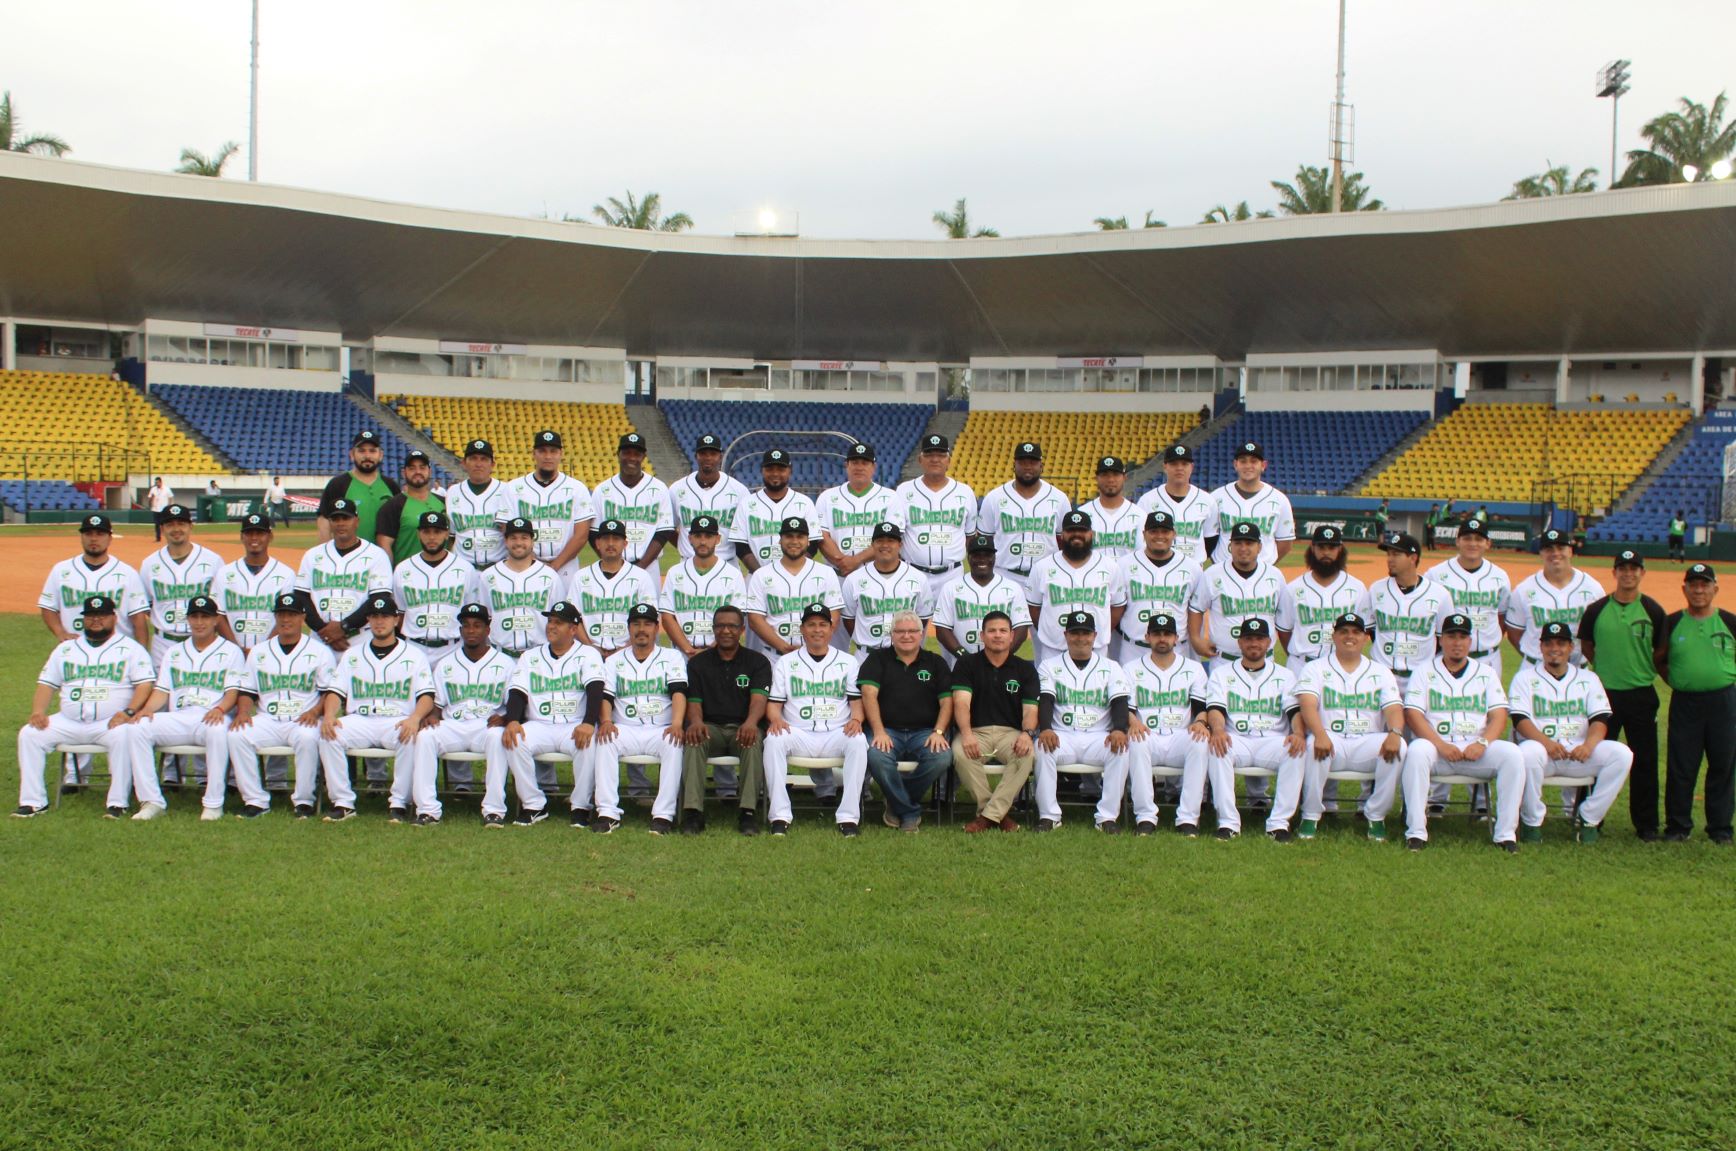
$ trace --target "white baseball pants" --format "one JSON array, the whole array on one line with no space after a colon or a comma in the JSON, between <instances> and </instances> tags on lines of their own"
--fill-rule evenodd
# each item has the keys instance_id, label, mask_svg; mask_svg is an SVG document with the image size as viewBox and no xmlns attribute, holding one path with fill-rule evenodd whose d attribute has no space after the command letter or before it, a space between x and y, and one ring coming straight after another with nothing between
<instances>
[{"instance_id":1,"label":"white baseball pants","mask_svg":"<svg viewBox=\"0 0 1736 1151\"><path fill-rule=\"evenodd\" d=\"M1407 838L1427 839L1427 808L1432 777L1436 775L1465 775L1493 781L1496 789L1496 810L1492 838L1497 843L1515 840L1525 788L1526 772L1523 759L1517 746L1500 739L1489 743L1484 754L1477 761L1442 762L1432 741L1417 737L1407 746L1402 776ZM1385 810L1377 808L1372 796L1365 812L1371 822L1385 817ZM1463 749L1472 741L1454 745Z\"/></svg>"},{"instance_id":2,"label":"white baseball pants","mask_svg":"<svg viewBox=\"0 0 1736 1151\"><path fill-rule=\"evenodd\" d=\"M152 786L156 786L156 775L152 757L154 748L177 744L205 746L206 784L203 807L219 810L223 807L229 756L228 723L224 722L214 725L204 723L203 718L209 709L189 708L155 713L125 727L132 742L131 761L135 787L148 775ZM263 791L255 782L252 798L243 793L245 803L263 803ZM192 774L183 769L183 779Z\"/></svg>"},{"instance_id":3,"label":"white baseball pants","mask_svg":"<svg viewBox=\"0 0 1736 1151\"><path fill-rule=\"evenodd\" d=\"M836 823L859 823L862 794L867 772L867 741L865 735L846 736L842 730L820 732L791 727L784 732L766 737L763 758L770 820L789 822L793 817L788 791L788 760L791 756L816 758L839 757L843 759L844 782L836 817Z\"/></svg>"},{"instance_id":4,"label":"white baseball pants","mask_svg":"<svg viewBox=\"0 0 1736 1151\"><path fill-rule=\"evenodd\" d=\"M1126 759L1135 822L1158 822L1158 810L1153 769L1158 766L1183 768L1192 739L1186 729L1162 735L1145 729L1148 733L1143 739L1131 739ZM1097 810L1097 821L1101 823L1119 809L1122 790L1119 777L1113 778L1106 768L1103 783L1103 795Z\"/></svg>"},{"instance_id":5,"label":"white baseball pants","mask_svg":"<svg viewBox=\"0 0 1736 1151\"><path fill-rule=\"evenodd\" d=\"M684 754L684 747L667 739L667 725L620 724L615 738L597 745L595 756L595 786L596 808L599 813L619 818L620 759L625 756L657 756L660 761L658 786L652 809L653 818L673 820L678 813Z\"/></svg>"},{"instance_id":6,"label":"white baseball pants","mask_svg":"<svg viewBox=\"0 0 1736 1151\"><path fill-rule=\"evenodd\" d=\"M1184 770L1182 799L1177 815L1177 823L1197 824L1203 781L1210 779L1219 827L1228 827L1235 833L1241 830L1240 816L1235 804L1236 771L1255 768L1276 772L1276 783L1272 796L1272 806L1265 825L1267 831L1287 829L1299 806L1305 768L1302 756L1292 756L1286 751L1284 736L1248 736L1231 733L1229 751L1221 757L1211 753L1208 741L1191 741Z\"/></svg>"},{"instance_id":7,"label":"white baseball pants","mask_svg":"<svg viewBox=\"0 0 1736 1151\"><path fill-rule=\"evenodd\" d=\"M312 806L315 800L317 781L319 730L317 725L302 725L293 719L257 714L248 725L239 728L231 727L229 735L229 759L244 801L262 807L269 807L269 794L262 785L259 763L259 748L287 746L293 748L294 778L291 804ZM250 790L257 795L257 799L248 799Z\"/></svg>"},{"instance_id":8,"label":"white baseball pants","mask_svg":"<svg viewBox=\"0 0 1736 1151\"><path fill-rule=\"evenodd\" d=\"M575 809L584 807L592 795L595 742L581 751L572 739L576 724L529 721L522 724L524 734L516 746L508 750L503 743L504 728L488 729L483 738L486 761L484 793L481 809L484 815L506 813L505 782L510 771L521 808L528 811L540 811L546 806L547 796L541 785L535 756L550 753L564 753L572 758L575 783L570 802ZM619 810L603 813L619 819Z\"/></svg>"},{"instance_id":9,"label":"white baseball pants","mask_svg":"<svg viewBox=\"0 0 1736 1151\"><path fill-rule=\"evenodd\" d=\"M1373 772L1375 777L1367 808L1373 811L1376 795L1383 797L1378 808L1383 814L1391 808L1399 788L1404 757L1402 742L1398 756L1388 763L1380 754L1387 733L1369 733L1351 736L1336 734L1331 736L1333 752L1329 759L1323 761L1315 757L1312 736L1304 761L1305 770L1301 806L1301 818L1318 821L1324 813L1325 793L1329 773L1337 771Z\"/></svg>"},{"instance_id":10,"label":"white baseball pants","mask_svg":"<svg viewBox=\"0 0 1736 1151\"><path fill-rule=\"evenodd\" d=\"M132 745L126 732L132 724L110 729L108 719L79 721L57 713L49 716L47 729L39 730L26 724L18 734L17 751L20 774L20 805L39 808L48 806L49 799L45 781L47 755L54 746L64 743L102 744L107 749L111 779L106 806L125 806L132 788L131 753ZM141 800L163 803L153 770L147 787L155 793L154 797L141 793Z\"/></svg>"},{"instance_id":11,"label":"white baseball pants","mask_svg":"<svg viewBox=\"0 0 1736 1151\"><path fill-rule=\"evenodd\" d=\"M1061 823L1062 813L1057 797L1058 776L1057 765L1063 763L1082 763L1103 768L1102 794L1095 815L1097 824L1114 818L1120 807L1120 788L1125 784L1129 767L1130 751L1112 752L1106 744L1107 731L1088 732L1055 732L1059 742L1055 751L1045 750L1040 741L1036 745L1034 768L1036 800L1039 818ZM1117 783L1115 802L1108 802L1112 777ZM1145 775L1147 788L1151 787L1149 771Z\"/></svg>"},{"instance_id":12,"label":"white baseball pants","mask_svg":"<svg viewBox=\"0 0 1736 1151\"><path fill-rule=\"evenodd\" d=\"M1596 777L1589 794L1580 804L1578 811L1583 822L1594 826L1601 824L1626 782L1633 760L1632 749L1614 740L1606 739L1596 745L1586 763L1565 759L1548 760L1542 743L1528 740L1517 746L1527 768L1522 816L1525 823L1535 827L1543 822L1547 810L1542 795L1543 778L1548 775ZM1564 793L1573 789L1563 788Z\"/></svg>"},{"instance_id":13,"label":"white baseball pants","mask_svg":"<svg viewBox=\"0 0 1736 1151\"><path fill-rule=\"evenodd\" d=\"M422 730L409 743L400 742L398 728L404 717L345 715L340 718L336 739L318 741L318 752L330 800L336 806L354 808L355 794L350 784L346 755L349 750L363 748L391 749L395 752L389 803L392 808L410 808L412 800L418 813L440 816L441 810L435 787L435 770L432 742Z\"/></svg>"}]
</instances>

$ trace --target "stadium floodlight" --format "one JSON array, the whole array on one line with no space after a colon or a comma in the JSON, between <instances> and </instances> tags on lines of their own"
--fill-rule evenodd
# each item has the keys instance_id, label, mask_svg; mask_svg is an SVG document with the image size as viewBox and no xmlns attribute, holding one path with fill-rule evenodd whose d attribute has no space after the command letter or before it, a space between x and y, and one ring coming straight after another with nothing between
<instances>
[{"instance_id":1,"label":"stadium floodlight","mask_svg":"<svg viewBox=\"0 0 1736 1151\"><path fill-rule=\"evenodd\" d=\"M1692 164L1684 164L1681 169L1682 176L1686 182L1695 182L1698 178L1700 173L1698 168Z\"/></svg>"},{"instance_id":2,"label":"stadium floodlight","mask_svg":"<svg viewBox=\"0 0 1736 1151\"><path fill-rule=\"evenodd\" d=\"M734 214L732 232L736 237L766 237L789 238L798 236L799 213L769 204L765 204L756 209Z\"/></svg>"},{"instance_id":3,"label":"stadium floodlight","mask_svg":"<svg viewBox=\"0 0 1736 1151\"><path fill-rule=\"evenodd\" d=\"M1736 169L1731 159L1726 158L1718 161L1709 168L1709 175L1714 180L1725 180L1730 178Z\"/></svg>"},{"instance_id":4,"label":"stadium floodlight","mask_svg":"<svg viewBox=\"0 0 1736 1151\"><path fill-rule=\"evenodd\" d=\"M1617 59L1608 63L1597 73L1596 94L1598 98L1610 98L1612 102L1612 140L1608 187L1613 187L1617 176L1619 98L1630 90L1631 60Z\"/></svg>"},{"instance_id":5,"label":"stadium floodlight","mask_svg":"<svg viewBox=\"0 0 1736 1151\"><path fill-rule=\"evenodd\" d=\"M760 230L768 234L775 232L778 224L778 213L770 207L760 209L757 219Z\"/></svg>"}]
</instances>

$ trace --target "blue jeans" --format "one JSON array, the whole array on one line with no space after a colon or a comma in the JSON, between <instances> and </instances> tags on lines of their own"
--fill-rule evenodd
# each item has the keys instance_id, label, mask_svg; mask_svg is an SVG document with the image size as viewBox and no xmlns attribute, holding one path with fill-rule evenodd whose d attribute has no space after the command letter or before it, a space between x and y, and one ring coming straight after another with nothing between
<instances>
[{"instance_id":1,"label":"blue jeans","mask_svg":"<svg viewBox=\"0 0 1736 1151\"><path fill-rule=\"evenodd\" d=\"M933 752L925 746L933 728L924 727L916 730L886 730L894 748L890 753L878 751L871 743L868 752L868 769L882 790L889 811L901 820L921 815L923 798L936 779L951 765L951 751ZM898 761L902 759L916 761L917 768L907 776L898 771Z\"/></svg>"}]
</instances>

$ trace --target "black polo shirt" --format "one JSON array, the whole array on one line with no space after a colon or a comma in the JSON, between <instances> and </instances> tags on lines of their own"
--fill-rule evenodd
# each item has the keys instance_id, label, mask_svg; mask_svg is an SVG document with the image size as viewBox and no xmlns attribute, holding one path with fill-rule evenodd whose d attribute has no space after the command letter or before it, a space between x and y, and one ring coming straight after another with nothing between
<instances>
[{"instance_id":1,"label":"black polo shirt","mask_svg":"<svg viewBox=\"0 0 1736 1151\"><path fill-rule=\"evenodd\" d=\"M941 655L921 648L912 664L905 664L891 647L873 650L858 672L858 687L875 686L878 690L878 703L884 727L890 730L911 731L934 727L939 715L940 701L951 694L950 671Z\"/></svg>"},{"instance_id":2,"label":"black polo shirt","mask_svg":"<svg viewBox=\"0 0 1736 1151\"><path fill-rule=\"evenodd\" d=\"M761 653L741 647L732 660L725 661L715 648L708 648L688 661L688 688L690 701L701 704L705 723L740 725L746 719L752 695L769 696L772 674L770 661Z\"/></svg>"},{"instance_id":3,"label":"black polo shirt","mask_svg":"<svg viewBox=\"0 0 1736 1151\"><path fill-rule=\"evenodd\" d=\"M1038 704L1039 691L1037 669L1029 660L1010 654L1000 667L993 666L982 651L961 657L953 669L952 684L954 691L969 691L971 695L969 716L972 727L1008 727L1019 731L1023 725L1023 706Z\"/></svg>"}]
</instances>

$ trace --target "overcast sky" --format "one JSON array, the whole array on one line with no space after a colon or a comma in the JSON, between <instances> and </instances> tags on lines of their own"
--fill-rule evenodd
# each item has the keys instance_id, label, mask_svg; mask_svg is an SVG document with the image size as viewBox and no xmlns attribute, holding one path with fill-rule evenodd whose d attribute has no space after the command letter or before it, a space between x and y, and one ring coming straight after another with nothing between
<instances>
[{"instance_id":1,"label":"overcast sky","mask_svg":"<svg viewBox=\"0 0 1736 1151\"><path fill-rule=\"evenodd\" d=\"M1192 223L1217 202L1274 206L1269 182L1325 160L1336 42L1336 0L1035 0L821 2L664 0L661 4L550 0L262 0L260 178L266 182L432 205L533 216L579 214L624 189L662 192L665 211L686 210L702 232L729 233L768 202L799 211L802 234L825 237L932 238L931 213L967 195L973 219L1010 235L1088 230L1098 214ZM1639 125L1685 95L1704 102L1736 84L1736 2L1710 0L1350 0L1346 99L1356 107L1356 166L1390 208L1437 207L1495 200L1546 161L1608 169L1611 102L1594 98L1594 73L1613 56L1633 59L1633 91L1622 100L1620 147L1637 147ZM209 151L231 138L244 146L229 172L246 178L249 0L9 0L0 75L25 129L62 135L78 160L166 171L185 145Z\"/></svg>"}]
</instances>

